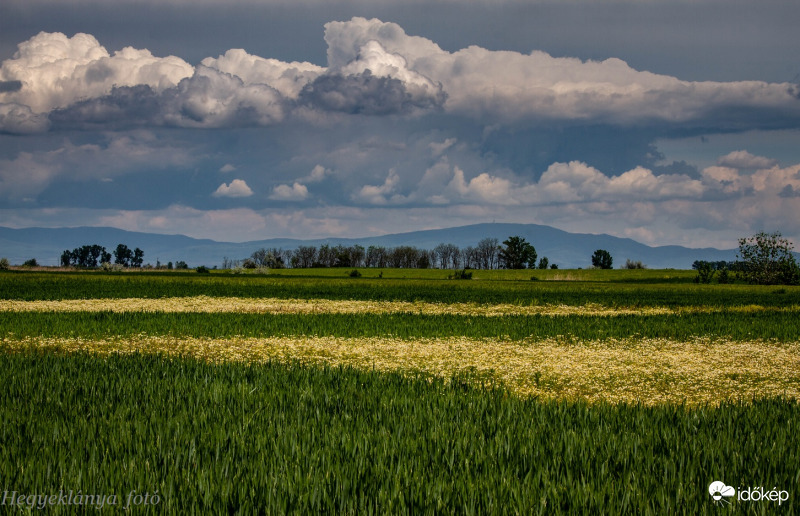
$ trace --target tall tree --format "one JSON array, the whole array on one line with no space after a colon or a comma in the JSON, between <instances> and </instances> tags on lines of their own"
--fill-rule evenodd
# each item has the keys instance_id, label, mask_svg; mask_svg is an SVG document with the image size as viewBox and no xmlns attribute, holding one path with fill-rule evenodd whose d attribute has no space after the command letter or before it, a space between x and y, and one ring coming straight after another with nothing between
<instances>
[{"instance_id":1,"label":"tall tree","mask_svg":"<svg viewBox=\"0 0 800 516\"><path fill-rule=\"evenodd\" d=\"M513 236L505 240L499 252L499 259L503 267L507 269L523 269L527 267L533 268L535 266L537 255L535 248L523 238L518 236Z\"/></svg>"},{"instance_id":2,"label":"tall tree","mask_svg":"<svg viewBox=\"0 0 800 516\"><path fill-rule=\"evenodd\" d=\"M499 247L499 241L495 238L484 238L478 243L476 251L480 261L479 267L485 269L491 269L496 268L497 264L496 264Z\"/></svg>"},{"instance_id":3,"label":"tall tree","mask_svg":"<svg viewBox=\"0 0 800 516\"><path fill-rule=\"evenodd\" d=\"M139 268L142 267L144 252L138 247L133 250L133 257L131 261L132 266Z\"/></svg>"},{"instance_id":4,"label":"tall tree","mask_svg":"<svg viewBox=\"0 0 800 516\"><path fill-rule=\"evenodd\" d=\"M781 232L767 233L762 231L751 237L739 239L739 248L738 257L743 265L741 274L748 283L761 284L797 284L800 280L800 270L792 253L793 245L789 240L782 238Z\"/></svg>"},{"instance_id":5,"label":"tall tree","mask_svg":"<svg viewBox=\"0 0 800 516\"><path fill-rule=\"evenodd\" d=\"M116 248L113 253L115 259L114 263L127 267L130 266L130 263L133 257L133 253L126 245L122 244L118 244Z\"/></svg>"},{"instance_id":6,"label":"tall tree","mask_svg":"<svg viewBox=\"0 0 800 516\"><path fill-rule=\"evenodd\" d=\"M607 250L599 249L594 252L591 258L592 263L593 267L603 269L611 269L613 265L613 258Z\"/></svg>"}]
</instances>

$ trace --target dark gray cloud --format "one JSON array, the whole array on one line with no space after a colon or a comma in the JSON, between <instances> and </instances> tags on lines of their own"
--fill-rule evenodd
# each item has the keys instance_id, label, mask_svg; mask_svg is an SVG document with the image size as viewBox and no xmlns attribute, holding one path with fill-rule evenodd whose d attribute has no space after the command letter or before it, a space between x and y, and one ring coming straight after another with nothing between
<instances>
[{"instance_id":1,"label":"dark gray cloud","mask_svg":"<svg viewBox=\"0 0 800 516\"><path fill-rule=\"evenodd\" d=\"M21 90L22 86L22 82L18 80L11 80L9 81L0 81L0 93L11 92L15 92Z\"/></svg>"},{"instance_id":2,"label":"dark gray cloud","mask_svg":"<svg viewBox=\"0 0 800 516\"><path fill-rule=\"evenodd\" d=\"M780 197L789 199L794 198L800 198L800 189L796 189L791 185L787 185L780 191L779 195Z\"/></svg>"},{"instance_id":3,"label":"dark gray cloud","mask_svg":"<svg viewBox=\"0 0 800 516\"><path fill-rule=\"evenodd\" d=\"M66 108L53 110L49 116L54 128L63 129L80 128L84 129L99 128L114 128L121 129L151 124L160 119L163 105L162 97L147 85L114 87L110 94L99 98L89 99L75 103Z\"/></svg>"},{"instance_id":4,"label":"dark gray cloud","mask_svg":"<svg viewBox=\"0 0 800 516\"><path fill-rule=\"evenodd\" d=\"M270 124L281 119L285 101L277 91L265 85L245 86L240 78L202 67L195 75L180 81L177 86L157 92L150 85L115 86L108 95L76 102L65 108L57 109L50 113L50 120L56 129L88 128L123 129L142 126L203 127L250 127Z\"/></svg>"},{"instance_id":5,"label":"dark gray cloud","mask_svg":"<svg viewBox=\"0 0 800 516\"><path fill-rule=\"evenodd\" d=\"M354 75L329 74L321 76L303 88L298 99L299 104L326 111L340 112L350 114L378 115L407 114L416 109L424 110L441 109L447 96L440 87L434 94L412 94L401 80L390 77L376 77L369 69L363 73Z\"/></svg>"}]
</instances>

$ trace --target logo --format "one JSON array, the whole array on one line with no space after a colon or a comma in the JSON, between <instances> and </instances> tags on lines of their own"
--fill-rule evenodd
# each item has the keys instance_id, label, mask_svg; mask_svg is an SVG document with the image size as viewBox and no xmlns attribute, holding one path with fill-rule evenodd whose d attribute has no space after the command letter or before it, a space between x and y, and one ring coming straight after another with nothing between
<instances>
[{"instance_id":1,"label":"logo","mask_svg":"<svg viewBox=\"0 0 800 516\"><path fill-rule=\"evenodd\" d=\"M717 504L730 504L731 502L725 499L735 496L736 492L733 487L725 485L725 483L720 481L714 481L708 486L709 493Z\"/></svg>"}]
</instances>

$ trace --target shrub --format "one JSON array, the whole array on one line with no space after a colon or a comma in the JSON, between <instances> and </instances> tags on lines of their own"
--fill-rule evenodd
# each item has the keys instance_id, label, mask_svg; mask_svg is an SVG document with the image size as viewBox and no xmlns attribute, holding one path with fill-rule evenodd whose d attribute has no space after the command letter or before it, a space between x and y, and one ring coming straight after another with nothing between
<instances>
[{"instance_id":1,"label":"shrub","mask_svg":"<svg viewBox=\"0 0 800 516\"><path fill-rule=\"evenodd\" d=\"M10 265L8 259L6 258L0 258L0 270L8 270Z\"/></svg>"},{"instance_id":2,"label":"shrub","mask_svg":"<svg viewBox=\"0 0 800 516\"><path fill-rule=\"evenodd\" d=\"M349 273L349 277L353 278L357 278L362 276L360 272L356 269L354 269Z\"/></svg>"},{"instance_id":3,"label":"shrub","mask_svg":"<svg viewBox=\"0 0 800 516\"><path fill-rule=\"evenodd\" d=\"M454 279L467 280L472 279L472 272L467 272L465 268L464 270L456 271L452 274L448 276L448 279Z\"/></svg>"},{"instance_id":4,"label":"shrub","mask_svg":"<svg viewBox=\"0 0 800 516\"><path fill-rule=\"evenodd\" d=\"M202 265L195 269L197 273L206 274L210 273L209 272L209 270L206 266Z\"/></svg>"},{"instance_id":5,"label":"shrub","mask_svg":"<svg viewBox=\"0 0 800 516\"><path fill-rule=\"evenodd\" d=\"M30 258L32 259L26 260L23 264L23 266L28 267L36 267L39 265L36 259L34 258Z\"/></svg>"},{"instance_id":6,"label":"shrub","mask_svg":"<svg viewBox=\"0 0 800 516\"><path fill-rule=\"evenodd\" d=\"M710 262L703 261L701 262L695 262L694 266L698 272L698 275L694 279L694 283L701 283L706 284L710 283L714 276L716 272L713 266Z\"/></svg>"},{"instance_id":7,"label":"shrub","mask_svg":"<svg viewBox=\"0 0 800 516\"><path fill-rule=\"evenodd\" d=\"M547 269L549 264L549 259L546 257L542 257L539 262L538 267L538 269Z\"/></svg>"},{"instance_id":8,"label":"shrub","mask_svg":"<svg viewBox=\"0 0 800 516\"><path fill-rule=\"evenodd\" d=\"M626 258L626 262L624 266L625 269L645 269L647 268L640 260L634 261Z\"/></svg>"},{"instance_id":9,"label":"shrub","mask_svg":"<svg viewBox=\"0 0 800 516\"><path fill-rule=\"evenodd\" d=\"M123 270L123 265L119 263L116 263L105 262L101 263L101 269L104 271L114 272L118 272Z\"/></svg>"}]
</instances>

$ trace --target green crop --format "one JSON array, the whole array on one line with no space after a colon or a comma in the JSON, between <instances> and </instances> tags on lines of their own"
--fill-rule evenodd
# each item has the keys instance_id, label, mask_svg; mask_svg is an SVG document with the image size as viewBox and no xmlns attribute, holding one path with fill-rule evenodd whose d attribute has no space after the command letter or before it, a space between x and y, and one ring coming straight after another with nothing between
<instances>
[{"instance_id":1,"label":"green crop","mask_svg":"<svg viewBox=\"0 0 800 516\"><path fill-rule=\"evenodd\" d=\"M651 338L686 339L694 337L722 337L735 340L773 339L784 342L797 341L800 334L800 318L796 312L764 312L746 315L728 312L675 315L623 315L610 317L580 316L513 315L496 317L445 315L391 314L264 314L228 313L155 313L135 312L119 313L102 311L73 313L55 312L0 312L0 327L6 336L64 336L89 338L106 336L139 334L205 337L309 335L351 337L392 336L401 338L462 336L473 338L508 338L513 339L563 337L575 340L636 337Z\"/></svg>"},{"instance_id":2,"label":"green crop","mask_svg":"<svg viewBox=\"0 0 800 516\"><path fill-rule=\"evenodd\" d=\"M800 287L777 287L741 285L698 285L691 283L674 283L664 278L663 271L616 271L605 281L547 281L480 279L465 281L446 280L446 271L424 271L440 273L441 278L378 279L373 277L349 278L345 272L337 270L342 275L331 277L303 277L294 275L260 276L222 274L200 275L190 273L8 272L0 273L0 299L41 300L113 298L154 298L205 295L219 297L267 297L313 299L394 300L408 301L537 304L583 305L593 303L608 306L668 306L708 306L717 307L755 305L780 307L800 305ZM504 272L512 279L514 271L487 271L500 278ZM531 274L560 271L527 271ZM631 277L626 280L622 273L631 272Z\"/></svg>"},{"instance_id":3,"label":"green crop","mask_svg":"<svg viewBox=\"0 0 800 516\"><path fill-rule=\"evenodd\" d=\"M276 364L217 364L152 355L100 356L27 351L0 354L0 418L0 482L2 490L49 495L64 490L118 495L118 509L130 492L158 494L160 503L150 514L346 513L543 514L571 513L682 514L718 514L706 487L719 478L734 486L755 484L789 489L794 504L800 448L795 440L800 427L800 408L796 403L776 400L689 410L679 406L592 405L519 399L502 390L474 388L471 378L454 378L449 384L435 378L410 378L394 374ZM774 501L740 507L749 513L764 514L777 510ZM51 514L73 514L75 508L54 506Z\"/></svg>"}]
</instances>

